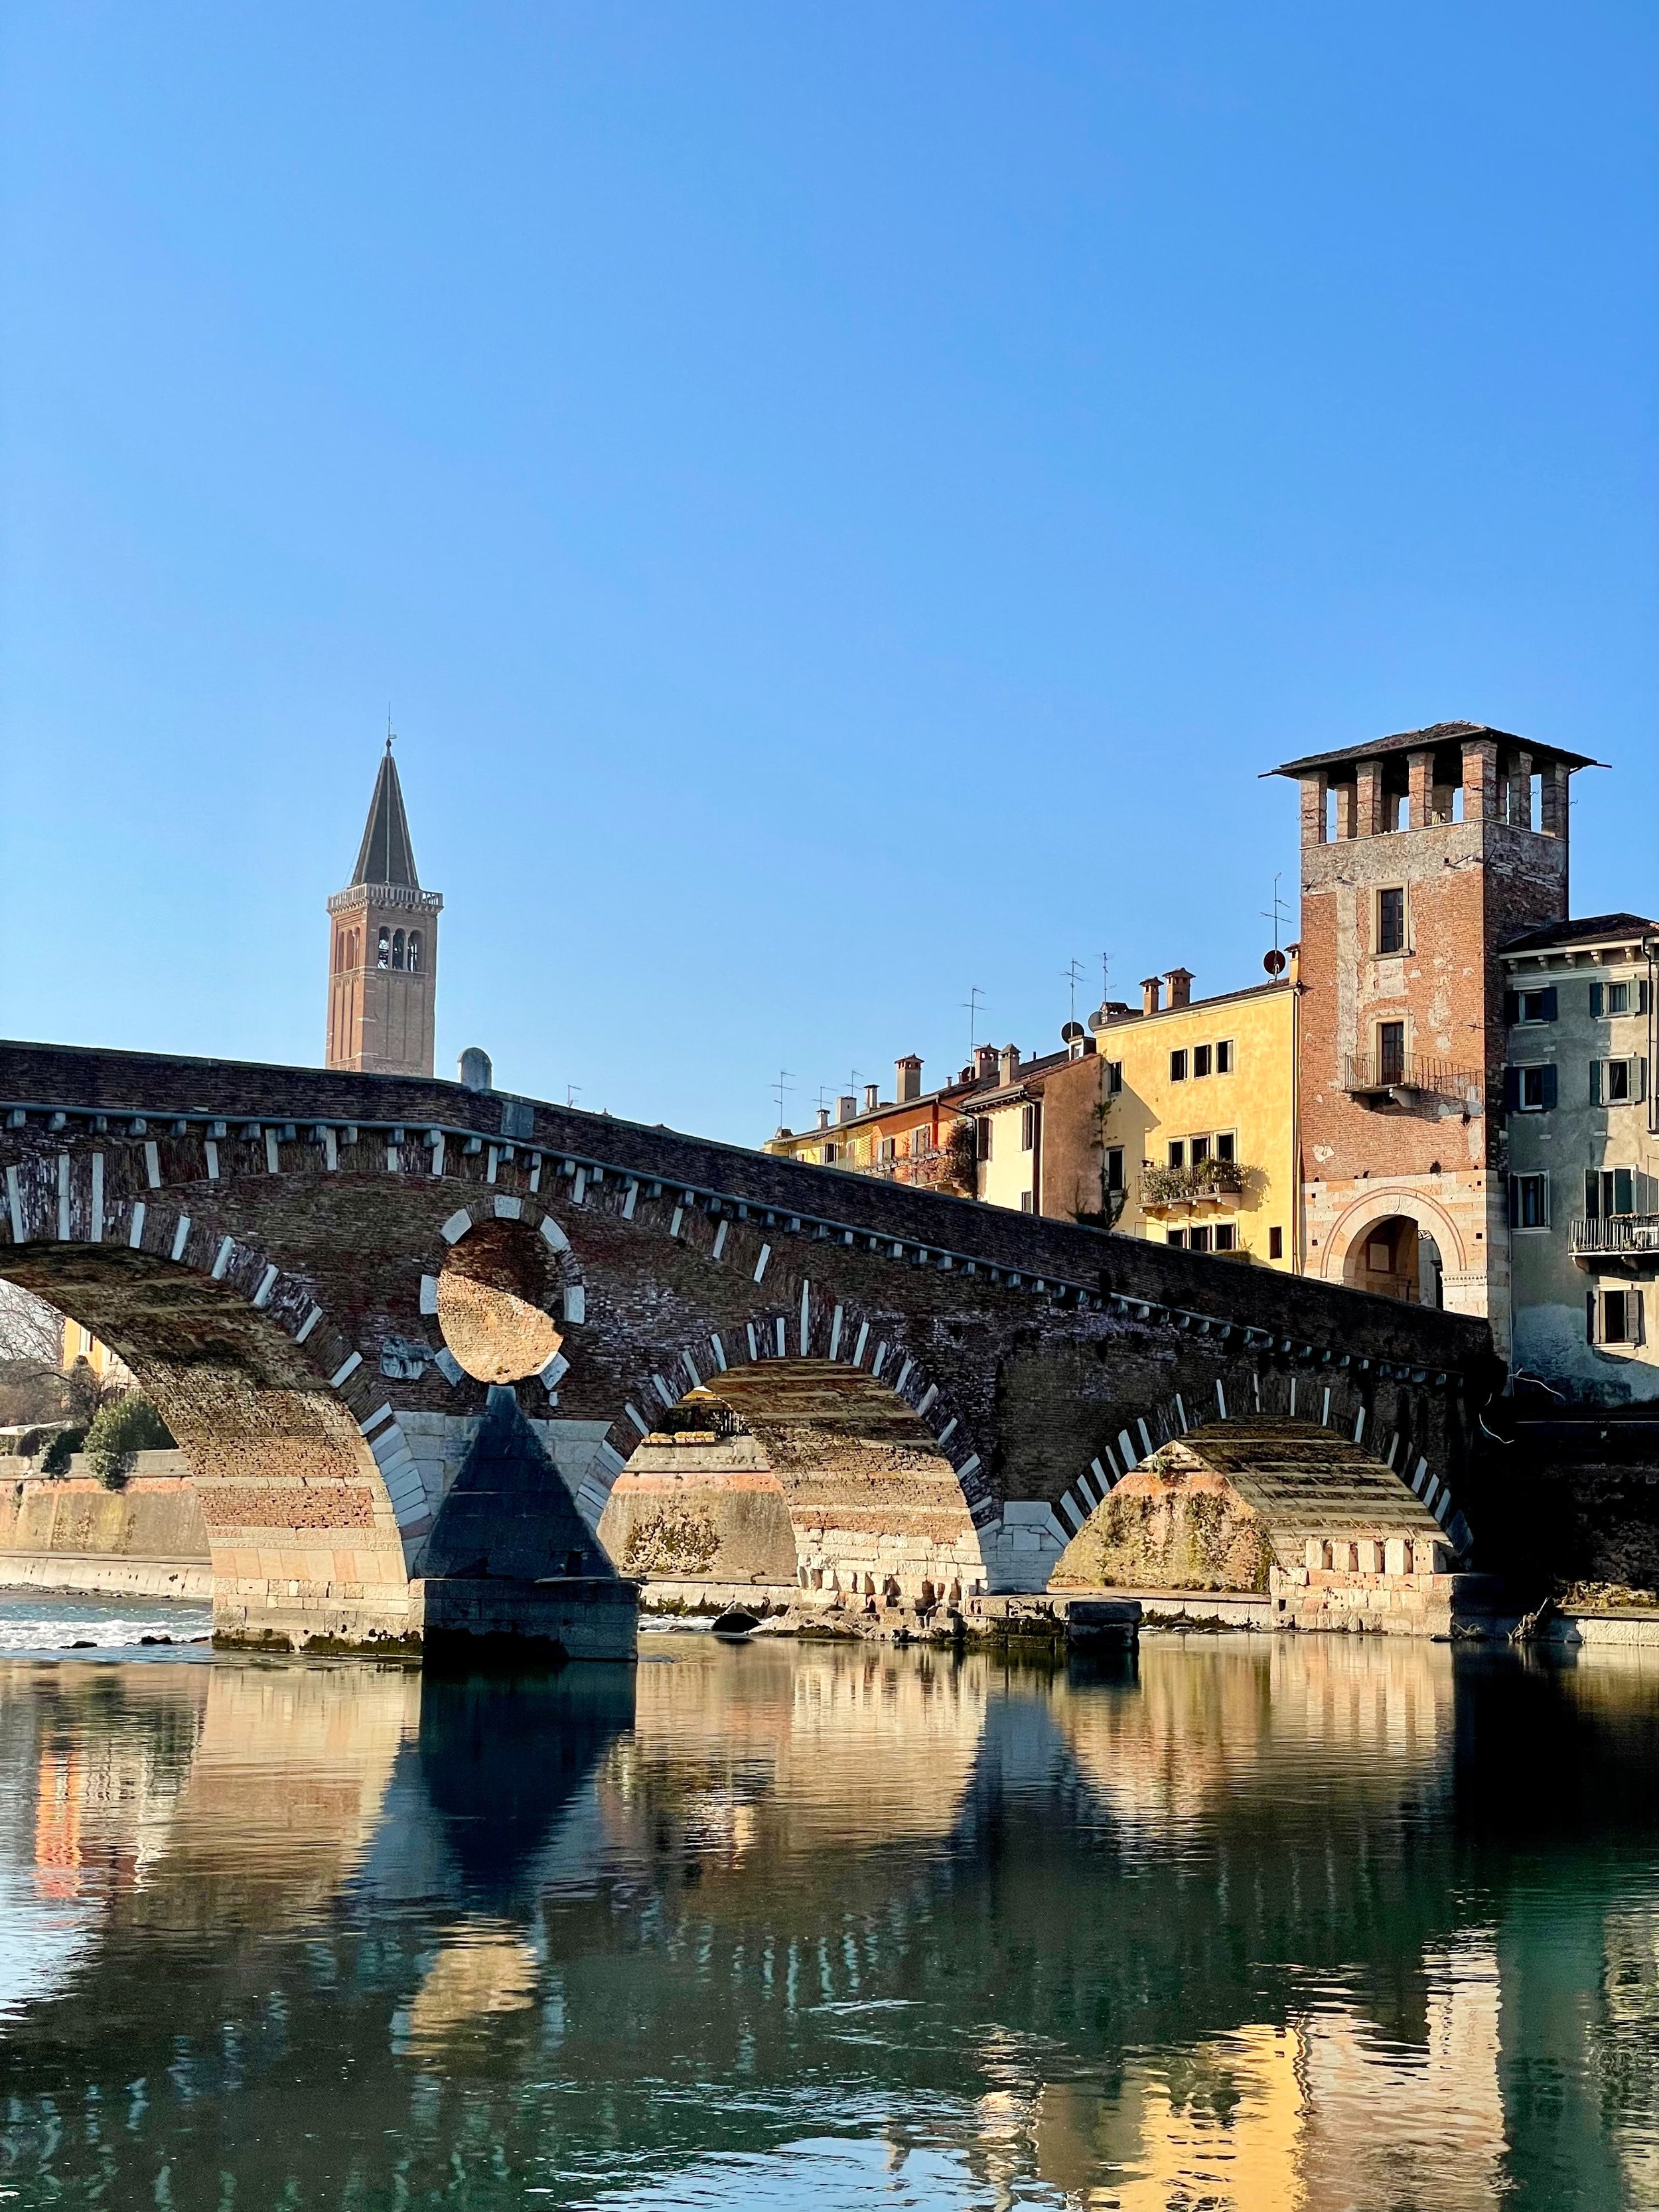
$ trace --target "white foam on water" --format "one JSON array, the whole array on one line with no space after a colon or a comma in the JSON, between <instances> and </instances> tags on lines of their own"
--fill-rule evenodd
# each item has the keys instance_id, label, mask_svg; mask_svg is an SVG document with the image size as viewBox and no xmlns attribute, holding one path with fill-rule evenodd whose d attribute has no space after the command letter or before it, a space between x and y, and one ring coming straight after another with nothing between
<instances>
[{"instance_id":1,"label":"white foam on water","mask_svg":"<svg viewBox=\"0 0 1659 2212\"><path fill-rule=\"evenodd\" d=\"M120 1596L28 1589L0 1589L0 1654L66 1654L78 1647L97 1651L172 1650L209 1648L198 1641L211 1634L210 1605ZM172 1639L169 1644L143 1645L145 1638Z\"/></svg>"}]
</instances>

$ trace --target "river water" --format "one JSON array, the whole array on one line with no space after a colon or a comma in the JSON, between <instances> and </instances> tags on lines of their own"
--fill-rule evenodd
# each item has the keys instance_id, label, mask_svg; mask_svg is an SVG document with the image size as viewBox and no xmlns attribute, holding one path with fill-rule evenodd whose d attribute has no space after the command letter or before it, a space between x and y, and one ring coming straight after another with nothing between
<instances>
[{"instance_id":1,"label":"river water","mask_svg":"<svg viewBox=\"0 0 1659 2212\"><path fill-rule=\"evenodd\" d=\"M451 1680L366 1663L234 1659L189 1643L122 1649L138 1634L200 1635L200 1614L27 1597L0 1609L0 2205L375 2212L393 2208L1115 2208L1131 2212L1350 2212L1659 2205L1659 1667L1638 1655L1562 1662L1370 1638L1147 1637L1135 1657L1054 1668L944 1654L646 1634L638 1669L576 1667L546 1678Z\"/></svg>"}]
</instances>

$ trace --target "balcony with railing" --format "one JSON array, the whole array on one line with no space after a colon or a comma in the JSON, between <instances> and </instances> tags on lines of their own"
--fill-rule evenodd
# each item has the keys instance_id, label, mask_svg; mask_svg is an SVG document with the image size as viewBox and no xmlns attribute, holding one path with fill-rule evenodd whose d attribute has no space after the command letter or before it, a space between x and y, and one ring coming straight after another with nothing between
<instances>
[{"instance_id":1,"label":"balcony with railing","mask_svg":"<svg viewBox=\"0 0 1659 2212\"><path fill-rule=\"evenodd\" d=\"M1419 1054L1387 1051L1347 1056L1343 1088L1351 1095L1363 1100L1389 1099L1403 1104L1421 1095L1462 1100L1480 1091L1482 1079L1479 1073L1444 1060Z\"/></svg>"},{"instance_id":2,"label":"balcony with railing","mask_svg":"<svg viewBox=\"0 0 1659 2212\"><path fill-rule=\"evenodd\" d=\"M1659 1214L1632 1214L1573 1219L1571 1224L1571 1247L1573 1258L1585 1266L1623 1263L1631 1267L1659 1265Z\"/></svg>"},{"instance_id":3,"label":"balcony with railing","mask_svg":"<svg viewBox=\"0 0 1659 2212\"><path fill-rule=\"evenodd\" d=\"M1144 1162L1140 1179L1140 1203L1143 1212L1157 1215L1199 1204L1235 1205L1244 1191L1248 1170L1237 1161L1213 1158L1176 1168Z\"/></svg>"}]
</instances>

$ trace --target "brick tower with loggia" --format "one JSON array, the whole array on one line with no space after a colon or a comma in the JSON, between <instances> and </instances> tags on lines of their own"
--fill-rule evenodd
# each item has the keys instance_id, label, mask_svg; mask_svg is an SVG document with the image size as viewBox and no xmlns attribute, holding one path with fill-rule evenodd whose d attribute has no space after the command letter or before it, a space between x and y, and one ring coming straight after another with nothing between
<instances>
[{"instance_id":1,"label":"brick tower with loggia","mask_svg":"<svg viewBox=\"0 0 1659 2212\"><path fill-rule=\"evenodd\" d=\"M1499 948L1521 933L1559 921L1568 913L1569 780L1588 757L1468 721L1451 721L1287 763L1273 772L1299 781L1303 799L1298 1080L1306 1272L1370 1291L1488 1318L1501 1349L1508 1349L1509 1289L1503 1162L1504 1025Z\"/></svg>"}]
</instances>

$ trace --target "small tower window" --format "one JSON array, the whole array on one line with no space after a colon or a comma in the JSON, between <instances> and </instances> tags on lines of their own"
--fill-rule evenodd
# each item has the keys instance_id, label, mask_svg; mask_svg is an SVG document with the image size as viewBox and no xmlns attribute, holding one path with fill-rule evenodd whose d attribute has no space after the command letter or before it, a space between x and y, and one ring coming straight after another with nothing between
<instances>
[{"instance_id":1,"label":"small tower window","mask_svg":"<svg viewBox=\"0 0 1659 2212\"><path fill-rule=\"evenodd\" d=\"M409 935L407 951L407 967L410 973L421 973L422 957L422 941L420 932L411 931Z\"/></svg>"},{"instance_id":2,"label":"small tower window","mask_svg":"<svg viewBox=\"0 0 1659 2212\"><path fill-rule=\"evenodd\" d=\"M399 929L393 933L391 964L394 969L403 969L404 963L404 937L403 930Z\"/></svg>"},{"instance_id":3,"label":"small tower window","mask_svg":"<svg viewBox=\"0 0 1659 2212\"><path fill-rule=\"evenodd\" d=\"M379 931L377 951L377 965L381 969L388 968L391 963L391 937L388 930L383 928Z\"/></svg>"}]
</instances>

